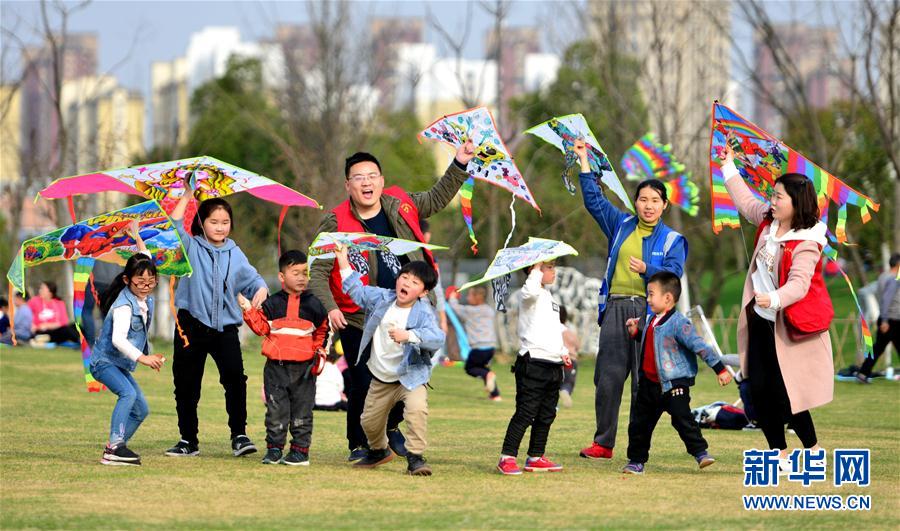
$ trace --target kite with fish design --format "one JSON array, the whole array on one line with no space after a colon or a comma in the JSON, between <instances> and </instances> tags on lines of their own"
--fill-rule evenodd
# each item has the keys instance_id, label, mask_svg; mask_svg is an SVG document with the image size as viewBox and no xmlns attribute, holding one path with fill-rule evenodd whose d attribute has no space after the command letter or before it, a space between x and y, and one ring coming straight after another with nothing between
<instances>
[{"instance_id":1,"label":"kite with fish design","mask_svg":"<svg viewBox=\"0 0 900 531\"><path fill-rule=\"evenodd\" d=\"M445 116L433 122L417 135L419 142L425 139L438 141L457 148L471 139L475 146L475 156L468 164L467 171L471 177L464 186L461 201L465 221L473 244L472 251L477 253L477 243L472 224L471 205L474 182L471 178L482 180L511 192L514 196L522 199L540 212L539 208L512 156L500 136L490 111L484 105L475 108Z\"/></svg>"},{"instance_id":2,"label":"kite with fish design","mask_svg":"<svg viewBox=\"0 0 900 531\"><path fill-rule=\"evenodd\" d=\"M366 233L336 232L324 232L317 235L308 250L308 256L310 267L316 259L334 258L334 251L338 245L345 246L352 251L363 252L372 251L389 252L396 256L405 255L417 249L440 250L448 249L446 247L419 242Z\"/></svg>"},{"instance_id":3,"label":"kite with fish design","mask_svg":"<svg viewBox=\"0 0 900 531\"><path fill-rule=\"evenodd\" d=\"M555 146L564 154L566 163L562 176L565 185L569 192L574 195L576 188L570 181L568 176L572 168L577 168L579 163L572 148L576 140L584 139L588 149L588 158L591 171L600 177L600 181L604 183L622 202L630 210L634 210L630 199L614 170L600 144L588 125L583 115L579 114L572 114L553 118L529 129L525 133L534 135Z\"/></svg>"},{"instance_id":4,"label":"kite with fish design","mask_svg":"<svg viewBox=\"0 0 900 531\"><path fill-rule=\"evenodd\" d=\"M161 275L180 276L189 275L192 271L180 239L171 221L157 201L152 200L93 217L27 240L21 246L7 275L10 285L10 291L17 290L25 294L25 269L44 263L75 259L73 308L76 322L80 334L81 315L86 290L93 287L91 273L96 260L124 265L129 257L138 251L136 242L127 231L134 221L138 220L139 232ZM82 355L88 391L99 391L103 387L94 380L89 371L90 347L81 333ZM14 311L10 314L14 321Z\"/></svg>"}]
</instances>

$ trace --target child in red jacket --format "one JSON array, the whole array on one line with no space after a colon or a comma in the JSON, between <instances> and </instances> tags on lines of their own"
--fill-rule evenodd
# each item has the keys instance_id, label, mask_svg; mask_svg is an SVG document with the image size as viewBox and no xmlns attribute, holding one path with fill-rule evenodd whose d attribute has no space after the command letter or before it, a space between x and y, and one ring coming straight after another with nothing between
<instances>
[{"instance_id":1,"label":"child in red jacket","mask_svg":"<svg viewBox=\"0 0 900 531\"><path fill-rule=\"evenodd\" d=\"M266 397L266 411L267 451L262 464L308 465L316 387L315 381L325 359L324 343L327 333L327 313L321 302L311 293L306 291L308 280L306 254L297 250L289 250L279 258L279 277L283 290L268 297L260 308L253 308L247 299L238 294L238 301L243 311L244 320L255 334L265 337L261 352L267 359L264 369L264 386ZM288 429L292 438L289 454L282 456Z\"/></svg>"}]
</instances>

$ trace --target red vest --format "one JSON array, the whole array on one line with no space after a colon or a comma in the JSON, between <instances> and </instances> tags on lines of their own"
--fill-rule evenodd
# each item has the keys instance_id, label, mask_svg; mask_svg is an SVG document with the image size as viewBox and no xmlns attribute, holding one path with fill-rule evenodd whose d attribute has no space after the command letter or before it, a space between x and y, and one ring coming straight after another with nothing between
<instances>
[{"instance_id":1,"label":"red vest","mask_svg":"<svg viewBox=\"0 0 900 531\"><path fill-rule=\"evenodd\" d=\"M807 334L821 333L828 330L834 315L834 309L822 275L824 256L821 256L816 266L806 295L800 300L783 309L786 323L790 332L797 337ZM793 240L782 243L783 253L779 266L778 283L782 287L787 281L792 262L794 250L803 240ZM771 225L771 220L764 220L758 228L754 242L755 249L763 230Z\"/></svg>"},{"instance_id":2,"label":"red vest","mask_svg":"<svg viewBox=\"0 0 900 531\"><path fill-rule=\"evenodd\" d=\"M400 217L409 227L419 242L424 242L424 235L419 224L419 213L413 201L405 191L398 186L392 186L384 189L382 193L395 198L401 202L399 210ZM340 269L335 259L329 282L329 286L335 301L341 311L348 314L355 313L361 310L343 290ZM350 200L347 199L332 210L336 217L338 232L366 232L360 221L352 212ZM428 249L423 249L426 262L437 270L436 263L432 254ZM361 280L364 285L369 285L370 281L369 274L362 275ZM364 259L368 260L368 252L360 252Z\"/></svg>"}]
</instances>

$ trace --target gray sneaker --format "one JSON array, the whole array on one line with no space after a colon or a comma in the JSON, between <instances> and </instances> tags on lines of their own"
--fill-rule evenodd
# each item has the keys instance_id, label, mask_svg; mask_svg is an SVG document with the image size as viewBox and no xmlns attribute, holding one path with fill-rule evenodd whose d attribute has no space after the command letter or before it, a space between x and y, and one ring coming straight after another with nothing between
<instances>
[{"instance_id":1,"label":"gray sneaker","mask_svg":"<svg viewBox=\"0 0 900 531\"><path fill-rule=\"evenodd\" d=\"M264 457L261 462L264 464L279 464L282 460L283 452L281 448L275 447L269 447Z\"/></svg>"},{"instance_id":2,"label":"gray sneaker","mask_svg":"<svg viewBox=\"0 0 900 531\"><path fill-rule=\"evenodd\" d=\"M250 454L257 452L257 448L246 435L239 435L232 438L232 443L233 455L237 457Z\"/></svg>"},{"instance_id":3,"label":"gray sneaker","mask_svg":"<svg viewBox=\"0 0 900 531\"><path fill-rule=\"evenodd\" d=\"M308 453L303 451L296 447L292 446L288 454L282 459L282 464L293 466L308 466L310 463Z\"/></svg>"}]
</instances>

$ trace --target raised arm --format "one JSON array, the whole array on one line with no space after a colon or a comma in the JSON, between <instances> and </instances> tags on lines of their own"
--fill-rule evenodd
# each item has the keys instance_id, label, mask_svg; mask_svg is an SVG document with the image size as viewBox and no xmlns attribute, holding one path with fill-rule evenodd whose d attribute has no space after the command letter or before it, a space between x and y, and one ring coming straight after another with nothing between
<instances>
[{"instance_id":1,"label":"raised arm","mask_svg":"<svg viewBox=\"0 0 900 531\"><path fill-rule=\"evenodd\" d=\"M338 245L334 253L338 263L342 280L342 289L353 301L357 305L364 310L368 311L373 308L379 301L384 299L384 294L388 291L381 288L369 286L365 286L362 282L360 273L352 269L349 260L347 247Z\"/></svg>"},{"instance_id":2,"label":"raised arm","mask_svg":"<svg viewBox=\"0 0 900 531\"><path fill-rule=\"evenodd\" d=\"M541 279L543 274L540 268L541 262L533 265L529 272L528 276L520 291L521 293L523 303L534 301L539 296L541 289Z\"/></svg>"},{"instance_id":3,"label":"raised arm","mask_svg":"<svg viewBox=\"0 0 900 531\"><path fill-rule=\"evenodd\" d=\"M608 239L612 240L621 222L627 215L614 206L604 195L601 188L597 182L596 177L591 170L588 158L587 148L583 139L579 139L574 143L573 150L579 158L581 170L579 177L584 205Z\"/></svg>"},{"instance_id":4,"label":"raised arm","mask_svg":"<svg viewBox=\"0 0 900 531\"><path fill-rule=\"evenodd\" d=\"M734 163L734 152L730 145L726 142L722 171L727 191L741 214L749 221L755 225L759 225L764 219L770 208L768 204L756 198L750 190L748 186L740 176L739 171Z\"/></svg>"},{"instance_id":5,"label":"raised arm","mask_svg":"<svg viewBox=\"0 0 900 531\"><path fill-rule=\"evenodd\" d=\"M309 289L321 302L328 313L329 324L334 328L339 330L347 326L347 322L336 302L330 286L330 279L335 259L315 259L309 269L310 278ZM329 213L322 219L316 233L335 232L337 228L336 216L332 213Z\"/></svg>"},{"instance_id":6,"label":"raised arm","mask_svg":"<svg viewBox=\"0 0 900 531\"><path fill-rule=\"evenodd\" d=\"M474 144L469 140L458 148L454 159L441 179L430 190L409 194L417 209L420 217L425 218L429 217L444 209L458 192L461 186L469 176L466 170L468 164L474 156L475 150Z\"/></svg>"}]
</instances>

